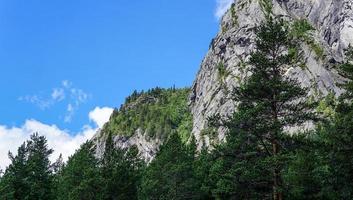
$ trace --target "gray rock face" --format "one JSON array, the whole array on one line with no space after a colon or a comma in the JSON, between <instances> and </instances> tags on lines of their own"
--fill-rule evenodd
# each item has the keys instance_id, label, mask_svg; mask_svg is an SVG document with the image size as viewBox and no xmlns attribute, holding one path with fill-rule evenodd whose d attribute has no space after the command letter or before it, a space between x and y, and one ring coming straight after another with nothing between
<instances>
[{"instance_id":1,"label":"gray rock face","mask_svg":"<svg viewBox=\"0 0 353 200\"><path fill-rule=\"evenodd\" d=\"M205 145L209 146L214 139L210 139L208 135L203 135L201 131L207 127L207 118L215 114L219 114L222 116L227 116L234 111L237 104L230 99L231 90L241 82L247 74L243 64L248 60L250 54L254 49L254 28L266 19L262 8L259 2L264 0L237 0L234 5L224 16L221 21L220 33L212 40L209 51L203 61L201 67L193 84L189 102L193 116L193 132L200 146ZM351 44L353 45L353 0L272 0L272 12L275 17L280 17L292 22L301 19L306 19L315 29L311 33L314 40L323 51L325 56L324 58L319 58L315 50L304 42L300 43L306 67L302 67L288 68L287 75L298 79L304 87L312 88L308 94L319 98L326 95L330 92L338 95L343 92L337 85L345 80L335 69L335 65L341 62L344 58L344 50ZM219 130L217 141L224 140L224 130ZM227 72L227 76L221 75L218 68L221 64Z\"/></svg>"},{"instance_id":2,"label":"gray rock face","mask_svg":"<svg viewBox=\"0 0 353 200\"><path fill-rule=\"evenodd\" d=\"M150 163L155 156L158 151L161 144L162 144L162 140L157 138L152 139L148 138L147 134L143 134L143 132L139 129L130 137L122 136L116 136L113 138L116 148L125 149L129 148L133 146L136 146L139 151L140 157L145 160L146 163ZM106 135L103 134L99 131L94 137L92 140L95 144L96 155L99 159L100 158L102 157L104 152L106 139Z\"/></svg>"}]
</instances>

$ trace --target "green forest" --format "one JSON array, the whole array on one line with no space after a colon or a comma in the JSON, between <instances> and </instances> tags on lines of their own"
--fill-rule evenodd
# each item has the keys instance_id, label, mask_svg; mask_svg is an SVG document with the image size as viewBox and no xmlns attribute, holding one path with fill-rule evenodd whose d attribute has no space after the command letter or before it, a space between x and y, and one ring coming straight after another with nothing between
<instances>
[{"instance_id":1,"label":"green forest","mask_svg":"<svg viewBox=\"0 0 353 200\"><path fill-rule=\"evenodd\" d=\"M99 159L95 155L95 144L91 141L87 141L64 163L60 157L54 163L48 159L54 151L48 147L46 138L36 133L19 147L16 155L9 153L11 163L2 174L0 180L0 200L92 200L175 199L217 199L272 200L339 199L348 200L353 198L353 50L347 48L345 61L337 65L337 69L348 81L340 86L346 91L339 97L330 95L323 99L308 98L309 88L303 88L297 80L285 76L286 68L298 67L298 54L293 51L298 46L299 35L308 28L301 22L295 32L285 21L270 19L256 29L256 47L245 66L250 75L233 90L232 97L238 104L237 110L227 119L216 115L209 118L209 127L226 129L226 140L211 148L206 146L197 148L197 142L191 133L192 125L192 118L187 106L188 89L166 89L156 88L146 92L135 92L126 99L126 104L114 111L109 122L104 126L103 131L107 137L104 154ZM137 128L143 129L150 138L159 137L166 139L152 163L145 163L139 156L137 148L123 149L115 149L113 139L117 135L132 136ZM304 127L307 123L316 124L311 130L297 128L295 132L288 132L288 127Z\"/></svg>"}]
</instances>

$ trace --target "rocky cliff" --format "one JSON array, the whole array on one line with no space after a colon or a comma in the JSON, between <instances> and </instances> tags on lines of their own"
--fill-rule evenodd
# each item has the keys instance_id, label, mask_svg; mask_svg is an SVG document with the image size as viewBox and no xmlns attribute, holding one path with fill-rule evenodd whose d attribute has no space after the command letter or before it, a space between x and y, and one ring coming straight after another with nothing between
<instances>
[{"instance_id":1,"label":"rocky cliff","mask_svg":"<svg viewBox=\"0 0 353 200\"><path fill-rule=\"evenodd\" d=\"M309 97L320 98L332 93L337 96L343 92L337 85L345 80L336 70L337 66L344 58L344 52L350 44L353 44L353 0L236 0L220 21L220 31L211 42L209 50L201 65L200 69L192 86L191 90L166 90L132 95L125 105L115 111L110 120L101 131L97 133L93 140L96 142L98 157L103 153L105 139L108 133L113 133L117 148L127 148L133 145L137 146L142 157L147 161L151 160L170 133L177 132L184 137L184 142L190 136L186 133L191 130L198 142L199 147L224 140L224 130L213 130L213 134L208 133L207 118L216 114L227 116L235 110L237 104L230 99L232 89L240 83L247 74L246 69L246 63L250 54L254 49L255 28L268 17L281 18L287 21L293 36L298 38L298 46L291 50L298 56L297 67L289 68L286 74L299 80L303 87L310 88ZM160 110L167 107L172 110ZM187 111L188 105L191 112Z\"/></svg>"},{"instance_id":2,"label":"rocky cliff","mask_svg":"<svg viewBox=\"0 0 353 200\"><path fill-rule=\"evenodd\" d=\"M203 61L201 67L193 84L189 100L193 119L193 132L200 146L203 144L208 145L214 141L224 140L224 130L218 130L217 138L211 138L201 130L207 129L207 118L215 114L226 116L234 111L236 103L230 99L231 90L241 82L246 75L246 68L245 64L250 54L254 49L254 29L268 17L281 18L287 20L293 31L298 30L306 35L299 42L297 51L300 56L297 67L288 69L287 75L297 78L303 86L311 89L309 95L319 98L331 93L338 95L343 93L337 84L345 80L334 68L344 59L344 51L353 41L353 1L347 0L237 0L223 17L220 24L220 32L211 42L209 51ZM305 30L301 27L312 27Z\"/></svg>"}]
</instances>

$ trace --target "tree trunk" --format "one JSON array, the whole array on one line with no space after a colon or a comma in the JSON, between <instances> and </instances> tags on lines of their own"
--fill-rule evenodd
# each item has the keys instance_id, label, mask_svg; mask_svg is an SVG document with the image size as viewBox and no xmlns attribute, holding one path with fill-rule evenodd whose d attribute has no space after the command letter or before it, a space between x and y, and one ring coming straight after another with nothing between
<instances>
[{"instance_id":1,"label":"tree trunk","mask_svg":"<svg viewBox=\"0 0 353 200\"><path fill-rule=\"evenodd\" d=\"M273 176L274 185L273 186L273 199L276 200L283 200L283 195L281 191L280 192L282 184L282 183L280 171L277 166L275 166ZM273 156L276 156L278 153L278 145L276 141L274 141L272 142L273 148Z\"/></svg>"}]
</instances>

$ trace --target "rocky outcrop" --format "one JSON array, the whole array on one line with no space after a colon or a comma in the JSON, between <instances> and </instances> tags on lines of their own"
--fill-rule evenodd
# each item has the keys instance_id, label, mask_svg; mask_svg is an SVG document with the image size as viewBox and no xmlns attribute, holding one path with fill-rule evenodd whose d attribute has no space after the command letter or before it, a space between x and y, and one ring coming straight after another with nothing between
<instances>
[{"instance_id":1,"label":"rocky outcrop","mask_svg":"<svg viewBox=\"0 0 353 200\"><path fill-rule=\"evenodd\" d=\"M199 143L199 146L208 145L214 140L207 135L202 134L202 130L207 129L207 118L215 114L219 114L222 116L227 116L235 110L237 104L230 99L231 90L241 82L247 74L245 64L254 48L255 27L265 20L266 8L266 2L271 4L271 0L237 0L221 20L220 31L216 37L211 42L209 51L203 61L201 67L193 84L189 102L193 118L193 133ZM335 67L344 59L344 51L353 41L353 2L350 0L272 0L271 12L274 17L283 18L290 22L297 20L306 20L316 29L310 33L315 43L315 49L304 42L300 44L305 67L299 66L292 68L288 68L286 75L296 78L301 82L302 86L310 88L309 94L318 98L326 95L331 92L338 96L343 91L338 87L338 83L342 83L345 79L336 71ZM224 130L218 130L218 136L217 141L224 139Z\"/></svg>"},{"instance_id":2,"label":"rocky outcrop","mask_svg":"<svg viewBox=\"0 0 353 200\"><path fill-rule=\"evenodd\" d=\"M148 138L147 134L144 134L141 129L138 129L133 135L129 137L125 136L114 136L114 138L113 138L116 148L125 149L129 148L133 146L136 146L140 154L140 157L144 159L146 163L149 163L155 156L158 151L160 146L162 143L162 139L156 138ZM103 134L99 131L92 139L95 145L96 156L100 159L103 155L105 147L105 143L107 135Z\"/></svg>"}]
</instances>

